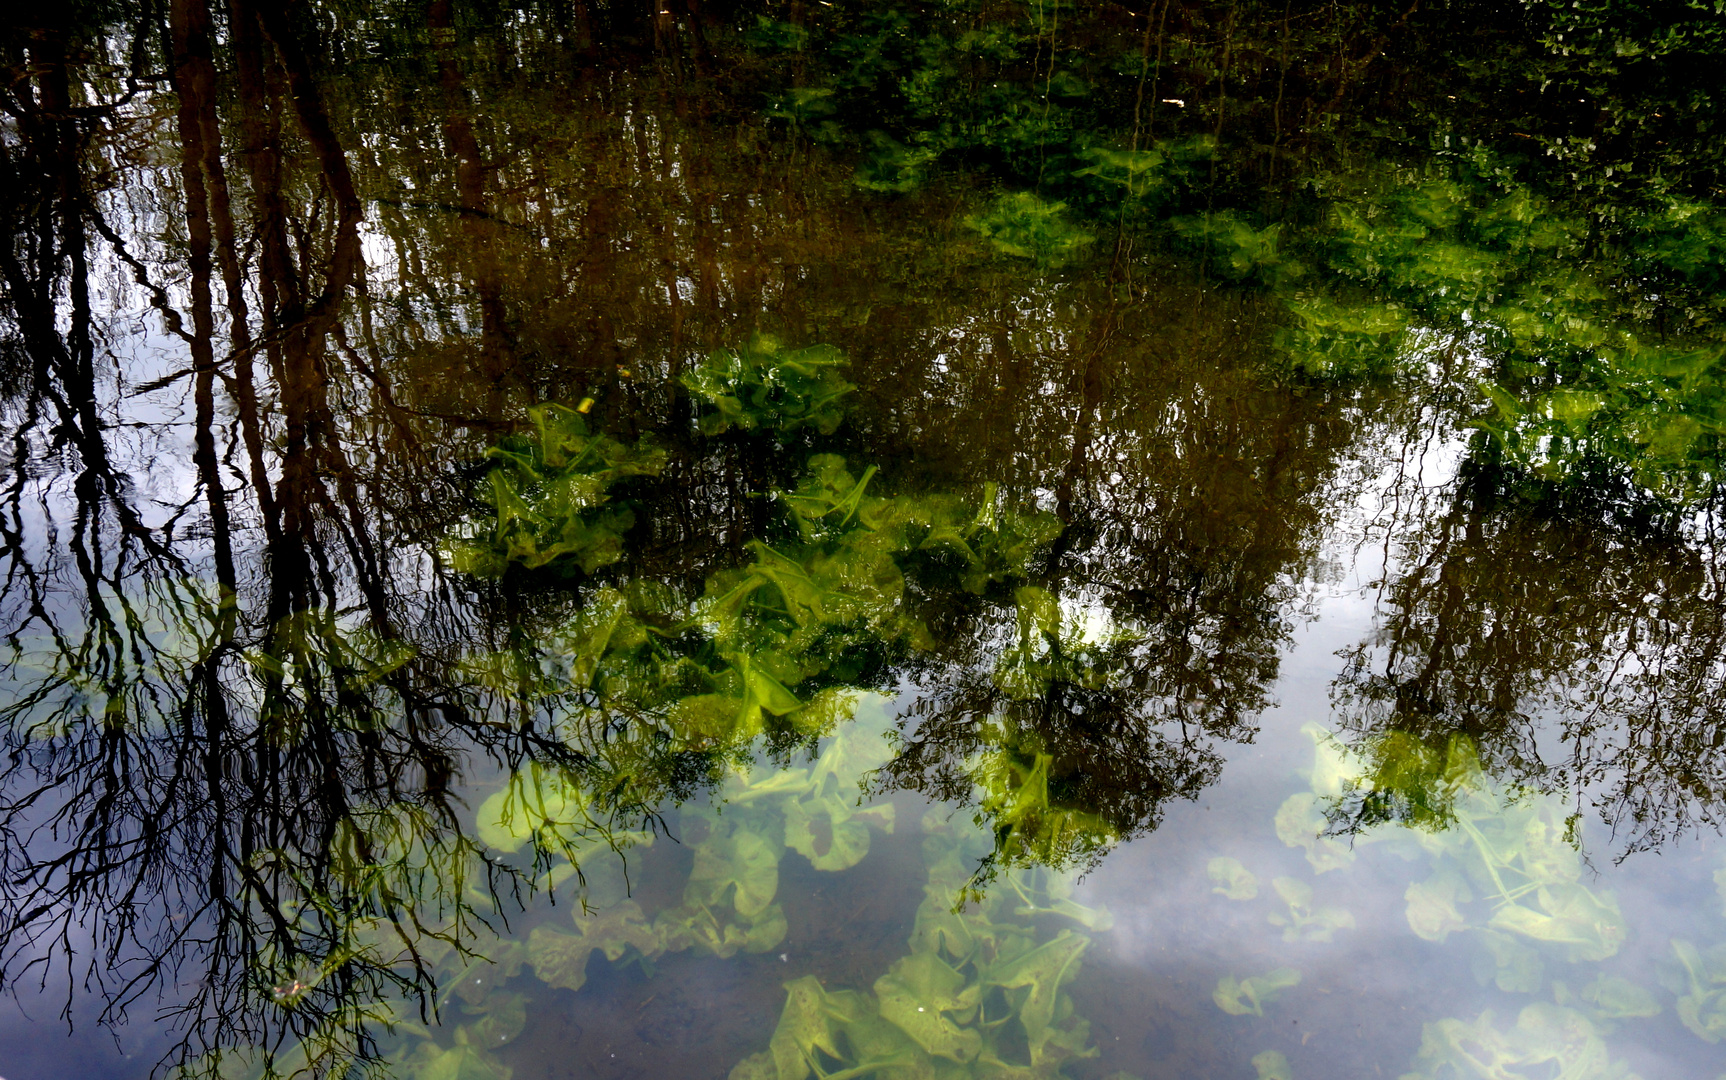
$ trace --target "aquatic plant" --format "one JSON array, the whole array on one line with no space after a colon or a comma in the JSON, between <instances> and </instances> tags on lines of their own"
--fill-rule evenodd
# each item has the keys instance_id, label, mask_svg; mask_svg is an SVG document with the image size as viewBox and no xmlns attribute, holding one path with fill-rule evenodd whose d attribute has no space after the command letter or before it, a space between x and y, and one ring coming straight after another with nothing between
<instances>
[{"instance_id":1,"label":"aquatic plant","mask_svg":"<svg viewBox=\"0 0 1726 1080\"><path fill-rule=\"evenodd\" d=\"M701 363L681 376L680 383L705 405L699 423L704 434L715 435L731 429L788 433L807 427L827 435L836 430L845 416L841 399L855 388L841 374L846 362L841 354L830 346L788 347L769 335L756 335L740 348L715 350Z\"/></svg>"},{"instance_id":2,"label":"aquatic plant","mask_svg":"<svg viewBox=\"0 0 1726 1080\"><path fill-rule=\"evenodd\" d=\"M1284 941L1330 941L1336 929L1354 929L1355 921L1351 911L1335 906L1312 906L1312 887L1299 879L1279 876L1272 881L1273 887L1287 907L1286 913L1273 913L1267 918L1271 924L1282 927Z\"/></svg>"},{"instance_id":3,"label":"aquatic plant","mask_svg":"<svg viewBox=\"0 0 1726 1080\"><path fill-rule=\"evenodd\" d=\"M1686 1027L1706 1042L1717 1043L1726 1038L1726 946L1702 951L1689 941L1674 939L1670 945L1677 964L1677 970L1664 972L1662 982L1677 995L1677 1014Z\"/></svg>"},{"instance_id":4,"label":"aquatic plant","mask_svg":"<svg viewBox=\"0 0 1726 1080\"><path fill-rule=\"evenodd\" d=\"M1213 993L1213 1001L1226 1013L1237 1016L1251 1015L1263 1017L1264 1006L1278 999L1283 992L1301 984L1301 974L1293 968L1279 967L1263 974L1242 978L1232 975L1226 975L1220 979Z\"/></svg>"},{"instance_id":5,"label":"aquatic plant","mask_svg":"<svg viewBox=\"0 0 1726 1080\"><path fill-rule=\"evenodd\" d=\"M1229 857L1215 857L1207 863L1207 875L1214 884L1212 892L1231 900L1251 900L1259 894L1258 878L1236 859Z\"/></svg>"},{"instance_id":6,"label":"aquatic plant","mask_svg":"<svg viewBox=\"0 0 1726 1080\"><path fill-rule=\"evenodd\" d=\"M1002 893L968 905L970 873L966 853L977 851L976 840L933 815L925 819L925 852L930 876L909 944L912 949L873 984L872 992L828 989L810 975L787 984L787 1002L767 1050L745 1059L732 1070L732 1080L802 1080L809 1076L943 1076L957 1078L1058 1077L1065 1061L1095 1054L1088 1046L1088 1024L1076 1017L1063 987L1074 979L1089 939L1066 928L1040 942L1033 928L1000 921L1008 901ZM1093 926L1107 923L1100 913L1067 903L1061 882L1019 880L1012 892L1027 903L1016 910L1021 914L1064 916Z\"/></svg>"},{"instance_id":7,"label":"aquatic plant","mask_svg":"<svg viewBox=\"0 0 1726 1080\"><path fill-rule=\"evenodd\" d=\"M531 569L565 563L589 573L622 557L622 537L634 523L633 510L613 503L612 487L627 477L659 474L667 456L645 439L632 448L590 428L586 417L572 408L546 403L527 410L534 427L533 434L506 440L486 453L492 464L475 496L492 509L489 516L460 527L443 545L444 560L457 572L496 577L513 564Z\"/></svg>"},{"instance_id":8,"label":"aquatic plant","mask_svg":"<svg viewBox=\"0 0 1726 1080\"><path fill-rule=\"evenodd\" d=\"M1019 191L1003 194L985 211L967 216L964 224L1002 254L1031 260L1041 267L1055 266L1073 257L1095 240L1094 235L1068 220L1065 203L1045 201L1032 192Z\"/></svg>"},{"instance_id":9,"label":"aquatic plant","mask_svg":"<svg viewBox=\"0 0 1726 1080\"><path fill-rule=\"evenodd\" d=\"M1573 1010L1546 1003L1535 1003L1524 1008L1511 1028L1499 1029L1490 1010L1471 1023L1452 1018L1425 1024L1414 1070L1401 1080L1530 1080L1557 1076L1569 1080L1635 1080L1623 1062L1611 1062L1605 1042L1587 1018Z\"/></svg>"}]
</instances>

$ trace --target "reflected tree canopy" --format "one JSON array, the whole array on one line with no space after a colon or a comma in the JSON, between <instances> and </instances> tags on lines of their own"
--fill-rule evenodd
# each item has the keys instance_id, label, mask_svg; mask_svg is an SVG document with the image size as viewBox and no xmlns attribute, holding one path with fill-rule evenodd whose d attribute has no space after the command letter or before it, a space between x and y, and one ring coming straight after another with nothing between
<instances>
[{"instance_id":1,"label":"reflected tree canopy","mask_svg":"<svg viewBox=\"0 0 1726 1080\"><path fill-rule=\"evenodd\" d=\"M485 961L575 989L599 940L508 942L510 920L537 894L614 888L619 857L669 834L699 846L681 901L606 925L608 957L769 949L785 932L766 864L793 849L820 870L854 866L903 790L961 806L992 845L939 832L929 892L972 900L981 922L947 924L931 899L917 934L965 986L1014 990L1026 1047L953 1043L1052 1076L1086 1036L1029 1010L1035 984L990 930L1006 894L1095 928L1060 884L1219 779L1230 748L1250 741L1351 506L1377 483L1386 560L1379 635L1344 654L1335 693L1345 735L1376 769L1334 806L1333 827L1421 816L1460 737L1501 782L1584 791L1637 848L1716 820L1722 786L1717 552L1724 240L1712 71L1726 38L1697 4L1647 4L1611 32L1561 5L1177 4L614 4L164 3L46 7L5 30L0 132L3 639L0 984L92 985L111 1020L164 1008L182 1037L164 1066L202 1075L364 1071L495 1077L483 1048L521 1031L506 992L450 996ZM412 1054L390 1039L464 1008L461 1041ZM888 1015L902 987L877 984L872 1007Z\"/></svg>"}]
</instances>

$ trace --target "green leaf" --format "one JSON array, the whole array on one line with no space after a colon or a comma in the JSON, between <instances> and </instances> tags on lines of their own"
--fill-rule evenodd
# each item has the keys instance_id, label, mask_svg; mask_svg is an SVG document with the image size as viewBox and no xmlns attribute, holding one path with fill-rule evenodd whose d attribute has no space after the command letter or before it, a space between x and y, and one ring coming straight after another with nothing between
<instances>
[{"instance_id":1,"label":"green leaf","mask_svg":"<svg viewBox=\"0 0 1726 1080\"><path fill-rule=\"evenodd\" d=\"M1049 266L1066 260L1094 241L1095 236L1065 219L1066 203L1048 202L1029 192L1015 192L1002 195L986 212L967 216L964 223L1003 254L1032 260L1040 266Z\"/></svg>"},{"instance_id":2,"label":"green leaf","mask_svg":"<svg viewBox=\"0 0 1726 1080\"><path fill-rule=\"evenodd\" d=\"M1458 904L1467 902L1473 897L1465 881L1453 871L1440 871L1424 882L1411 884L1405 892L1407 922L1416 935L1426 940L1443 943L1450 933L1467 928L1468 922L1458 908Z\"/></svg>"},{"instance_id":3,"label":"green leaf","mask_svg":"<svg viewBox=\"0 0 1726 1080\"><path fill-rule=\"evenodd\" d=\"M1258 1073L1258 1080L1293 1080L1292 1070L1285 1056L1280 1052L1274 1050L1261 1052L1253 1057L1251 1062Z\"/></svg>"},{"instance_id":4,"label":"green leaf","mask_svg":"<svg viewBox=\"0 0 1726 1080\"><path fill-rule=\"evenodd\" d=\"M1415 1071L1405 1075L1404 1080L1450 1080L1464 1077L1497 1080L1544 1080L1549 1077L1565 1080L1634 1080L1622 1062L1611 1062L1604 1042L1588 1019L1575 1011L1541 1002L1524 1007L1512 1029L1500 1031L1491 1012L1485 1012L1472 1024L1451 1018L1425 1025Z\"/></svg>"},{"instance_id":5,"label":"green leaf","mask_svg":"<svg viewBox=\"0 0 1726 1080\"><path fill-rule=\"evenodd\" d=\"M866 856L870 847L870 834L866 823L869 819L856 814L854 807L835 794L818 798L800 799L785 804L785 844L808 859L817 870L837 871L851 868ZM875 820L881 820L890 832L894 807L889 804L872 813Z\"/></svg>"},{"instance_id":6,"label":"green leaf","mask_svg":"<svg viewBox=\"0 0 1726 1080\"><path fill-rule=\"evenodd\" d=\"M1301 974L1292 968L1282 967L1260 975L1241 979L1231 975L1221 978L1213 994L1213 1001L1226 1013L1237 1016L1246 1015L1263 1016L1263 1006L1276 1000L1282 992L1301 983Z\"/></svg>"},{"instance_id":7,"label":"green leaf","mask_svg":"<svg viewBox=\"0 0 1726 1080\"><path fill-rule=\"evenodd\" d=\"M1215 857L1207 863L1207 875L1214 884L1211 891L1232 900L1251 900L1259 894L1258 878L1245 868L1238 860L1231 857Z\"/></svg>"},{"instance_id":8,"label":"green leaf","mask_svg":"<svg viewBox=\"0 0 1726 1080\"><path fill-rule=\"evenodd\" d=\"M904 1030L924 1051L959 1062L974 1060L982 1048L982 1036L976 1031L962 1026L974 1021L981 997L980 986L966 985L967 979L932 952L917 952L901 959L873 985L882 1017Z\"/></svg>"},{"instance_id":9,"label":"green leaf","mask_svg":"<svg viewBox=\"0 0 1726 1080\"><path fill-rule=\"evenodd\" d=\"M1279 877L1273 880L1273 887L1288 907L1287 914L1271 914L1267 920L1274 925L1284 927L1283 937L1285 941L1310 941L1329 942L1337 929L1354 929L1355 921L1351 912L1335 906L1312 907L1312 888L1300 880L1287 877Z\"/></svg>"},{"instance_id":10,"label":"green leaf","mask_svg":"<svg viewBox=\"0 0 1726 1080\"><path fill-rule=\"evenodd\" d=\"M740 349L715 351L700 365L679 377L684 386L711 409L700 417L703 432L714 435L735 427L745 431L759 429L786 433L809 426L826 435L836 430L845 415L839 399L856 388L839 374L846 361L835 349L825 346L789 350L767 335L758 335Z\"/></svg>"},{"instance_id":11,"label":"green leaf","mask_svg":"<svg viewBox=\"0 0 1726 1080\"><path fill-rule=\"evenodd\" d=\"M513 1071L509 1068L497 1062L484 1050L477 1046L461 1044L448 1048L443 1048L432 1042L421 1042L405 1062L406 1075L414 1080L510 1080Z\"/></svg>"},{"instance_id":12,"label":"green leaf","mask_svg":"<svg viewBox=\"0 0 1726 1080\"><path fill-rule=\"evenodd\" d=\"M481 803L476 812L476 833L479 839L494 849L509 852L518 851L531 840L539 839L548 847L574 844L580 841L600 843L605 831L589 816L589 797L557 769L532 762L513 773L503 788L489 796Z\"/></svg>"},{"instance_id":13,"label":"green leaf","mask_svg":"<svg viewBox=\"0 0 1726 1080\"><path fill-rule=\"evenodd\" d=\"M468 1044L481 1048L493 1048L506 1044L519 1036L526 1026L528 998L520 993L494 993L489 995L481 1005L463 1005L462 1012L477 1019L460 1026L460 1030Z\"/></svg>"},{"instance_id":14,"label":"green leaf","mask_svg":"<svg viewBox=\"0 0 1726 1080\"><path fill-rule=\"evenodd\" d=\"M1587 1011L1594 1022L1646 1018L1658 1015L1664 1010L1650 991L1625 979L1600 973L1593 981L1583 986L1577 996L1591 1007Z\"/></svg>"},{"instance_id":15,"label":"green leaf","mask_svg":"<svg viewBox=\"0 0 1726 1080\"><path fill-rule=\"evenodd\" d=\"M1298 792L1283 802L1274 818L1277 836L1286 846L1303 848L1314 871L1320 874L1350 866L1354 859L1354 852L1345 844L1324 834L1329 824L1318 806L1318 798L1313 792Z\"/></svg>"},{"instance_id":16,"label":"green leaf","mask_svg":"<svg viewBox=\"0 0 1726 1080\"><path fill-rule=\"evenodd\" d=\"M917 1064L923 1057L921 1050L896 1026L881 1021L869 996L855 991L826 991L814 976L807 976L786 984L787 1001L770 1042L769 1052L777 1080L802 1080L812 1074L832 1080L867 1076L876 1071Z\"/></svg>"},{"instance_id":17,"label":"green leaf","mask_svg":"<svg viewBox=\"0 0 1726 1080\"><path fill-rule=\"evenodd\" d=\"M1678 996L1676 1012L1683 1024L1699 1037L1710 1043L1717 1043L1726 1037L1726 947L1717 947L1704 953L1688 941L1673 939L1671 947L1678 964L1677 972L1663 973L1663 983Z\"/></svg>"},{"instance_id":18,"label":"green leaf","mask_svg":"<svg viewBox=\"0 0 1726 1080\"><path fill-rule=\"evenodd\" d=\"M1518 934L1540 941L1563 946L1570 959L1599 961L1614 955L1626 938L1627 926L1616 901L1610 894L1598 895L1579 884L1561 883L1537 888L1535 907L1509 903L1496 911L1489 923L1493 928Z\"/></svg>"},{"instance_id":19,"label":"green leaf","mask_svg":"<svg viewBox=\"0 0 1726 1080\"><path fill-rule=\"evenodd\" d=\"M1508 993L1537 993L1544 982L1544 965L1538 951L1506 935L1487 930L1480 930L1477 939L1482 947L1473 964L1475 978L1482 986L1493 983L1501 990Z\"/></svg>"},{"instance_id":20,"label":"green leaf","mask_svg":"<svg viewBox=\"0 0 1726 1080\"><path fill-rule=\"evenodd\" d=\"M1057 1034L1053 1026L1058 1018L1058 1008L1063 997L1059 992L1060 987L1077 976L1080 957L1089 944L1089 939L1064 929L1055 938L1011 959L999 960L980 971L978 980L984 987L993 986L1018 990L1016 997L1017 1014L1027 1039L1033 1064L1042 1061L1045 1047Z\"/></svg>"},{"instance_id":21,"label":"green leaf","mask_svg":"<svg viewBox=\"0 0 1726 1080\"><path fill-rule=\"evenodd\" d=\"M750 828L719 824L695 850L694 864L685 888L685 900L707 907L729 905L746 919L766 910L773 900L778 887L778 864L782 850L778 841Z\"/></svg>"}]
</instances>

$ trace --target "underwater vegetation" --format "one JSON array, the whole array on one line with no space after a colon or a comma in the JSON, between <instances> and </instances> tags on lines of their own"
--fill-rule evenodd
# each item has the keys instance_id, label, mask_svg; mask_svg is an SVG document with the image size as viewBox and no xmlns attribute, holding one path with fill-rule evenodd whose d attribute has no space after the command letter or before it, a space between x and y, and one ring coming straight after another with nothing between
<instances>
[{"instance_id":1,"label":"underwater vegetation","mask_svg":"<svg viewBox=\"0 0 1726 1080\"><path fill-rule=\"evenodd\" d=\"M895 961L869 990L829 990L811 975L787 984L787 1002L766 1050L739 1063L731 1072L732 1080L802 1080L810 1076L955 1077L1056 1077L1072 1058L1093 1056L1086 1021L1077 1017L1063 987L1075 978L1090 938L1067 928L1048 935L1009 919L1050 915L1102 930L1110 924L1108 913L1072 903L1070 878L1049 870L1015 871L1005 877L1010 887L996 890L978 903L967 903L975 858L987 851L986 835L949 823L938 809L924 819L924 856L930 872L906 955Z\"/></svg>"}]
</instances>

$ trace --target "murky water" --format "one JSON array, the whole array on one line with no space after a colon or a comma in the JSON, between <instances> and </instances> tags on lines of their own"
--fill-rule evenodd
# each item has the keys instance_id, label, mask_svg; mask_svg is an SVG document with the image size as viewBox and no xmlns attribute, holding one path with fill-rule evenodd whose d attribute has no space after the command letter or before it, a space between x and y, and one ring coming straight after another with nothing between
<instances>
[{"instance_id":1,"label":"murky water","mask_svg":"<svg viewBox=\"0 0 1726 1080\"><path fill-rule=\"evenodd\" d=\"M4 31L0 272L0 665L0 1075L13 1080L330 1076L446 1080L661 1077L859 1080L1400 1077L1404 1080L1674 1080L1726 1076L1725 558L1720 541L1726 226L1719 190L1718 13L1467 5L1386 14L1372 5L753 4L283 5L175 1L33 12Z\"/></svg>"}]
</instances>

